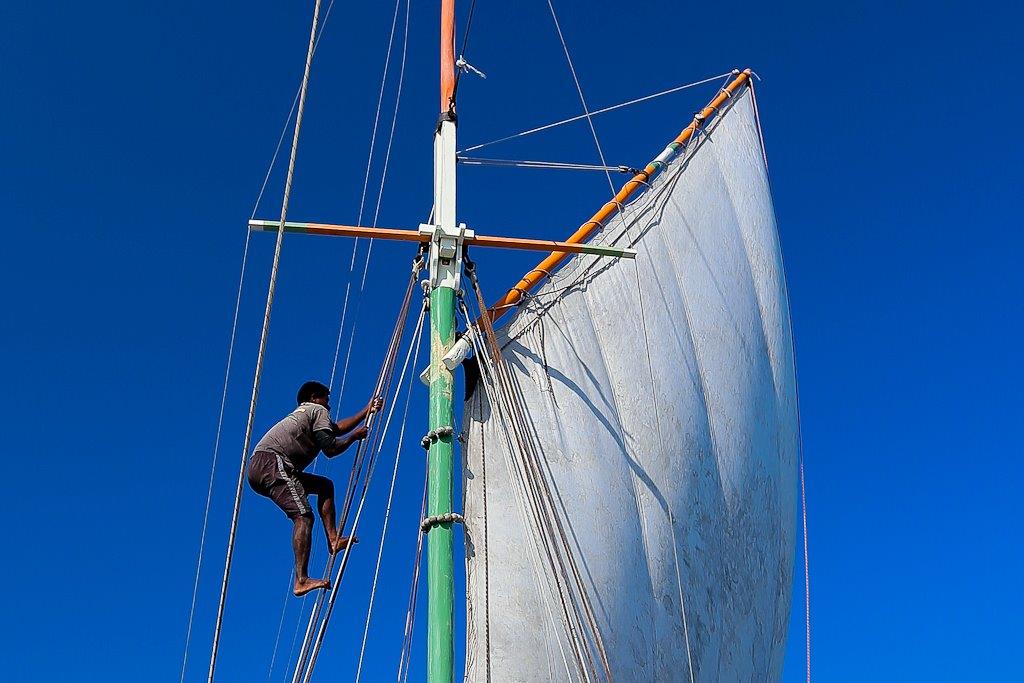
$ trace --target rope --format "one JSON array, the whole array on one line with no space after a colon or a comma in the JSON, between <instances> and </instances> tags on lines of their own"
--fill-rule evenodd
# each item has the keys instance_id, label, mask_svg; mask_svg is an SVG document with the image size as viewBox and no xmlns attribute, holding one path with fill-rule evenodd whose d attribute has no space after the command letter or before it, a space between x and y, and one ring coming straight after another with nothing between
<instances>
[{"instance_id":1,"label":"rope","mask_svg":"<svg viewBox=\"0 0 1024 683\"><path fill-rule=\"evenodd\" d=\"M597 675L587 636L593 641L607 680L612 678L610 666L593 607L558 511L550 485L544 475L538 435L530 429L521 394L503 361L493 327L485 314L479 318L490 347L490 354L481 354L483 375L497 391L499 414L508 413L508 422L502 421L511 445L518 449L521 457L515 462L517 474L524 487L545 557L554 576L568 635L578 669L587 678ZM471 264L466 270L481 311L487 310L474 270Z\"/></svg>"},{"instance_id":2,"label":"rope","mask_svg":"<svg viewBox=\"0 0 1024 683\"><path fill-rule=\"evenodd\" d=\"M809 564L806 499L803 452L801 447L799 462L799 471L802 519L805 597L805 631L806 677L808 683L811 681L811 635L810 612L809 571Z\"/></svg>"},{"instance_id":3,"label":"rope","mask_svg":"<svg viewBox=\"0 0 1024 683\"><path fill-rule=\"evenodd\" d=\"M185 677L200 576L207 532L209 512L212 500L214 476L218 459L230 372L232 365L241 298L252 231L246 229L238 289L232 323L221 401L220 405L206 502L204 512L201 536L182 662L180 679L183 683ZM297 107L301 90L301 82L285 121L282 125L280 134L260 187L249 220L255 219L284 141L289 125ZM314 46L314 54L324 33L335 1L331 0L324 15Z\"/></svg>"},{"instance_id":4,"label":"rope","mask_svg":"<svg viewBox=\"0 0 1024 683\"><path fill-rule=\"evenodd\" d=\"M578 95L589 127L602 165L608 166L592 120L574 65L572 61L568 47L561 30L555 10L553 6L552 0L547 0L551 15L571 73L573 78ZM606 171L607 182L614 196L615 188L609 172Z\"/></svg>"},{"instance_id":5,"label":"rope","mask_svg":"<svg viewBox=\"0 0 1024 683\"><path fill-rule=\"evenodd\" d=\"M450 512L437 515L428 516L424 518L420 526L421 531L428 533L434 527L442 524L453 523L465 524L465 518L459 513Z\"/></svg>"},{"instance_id":6,"label":"rope","mask_svg":"<svg viewBox=\"0 0 1024 683\"><path fill-rule=\"evenodd\" d=\"M660 416L661 412L658 403L658 394L656 390L649 336L646 320L646 314L639 265L634 258L634 268L637 285L637 290L639 309L639 316L643 332L645 349L648 365L652 404L660 448L664 453L665 445ZM673 513L669 511L670 532L672 540L675 568L682 620L687 659L689 678L691 683L695 681L683 590L676 546L674 519ZM639 495L637 498L639 506Z\"/></svg>"},{"instance_id":7,"label":"rope","mask_svg":"<svg viewBox=\"0 0 1024 683\"><path fill-rule=\"evenodd\" d=\"M713 76L694 82L667 89L648 95L623 102L590 112L589 117L595 116L663 96L709 83L727 76L731 75L731 71L726 73ZM588 118L587 114L575 116L526 130L465 148L458 153L463 154L496 144L547 130L556 127Z\"/></svg>"},{"instance_id":8,"label":"rope","mask_svg":"<svg viewBox=\"0 0 1024 683\"><path fill-rule=\"evenodd\" d=\"M275 643L268 671L267 680L271 681L279 649L280 640L287 611L290 601L294 578L294 572L289 574L287 589L282 609L278 627L275 639Z\"/></svg>"},{"instance_id":9,"label":"rope","mask_svg":"<svg viewBox=\"0 0 1024 683\"><path fill-rule=\"evenodd\" d=\"M258 352L252 392L238 476L223 577L218 604L207 682L213 682L225 607L245 474L245 469L252 433L268 336L270 319L279 267L284 231L294 174L300 132L317 33L317 27L321 1L315 0L310 37L296 114L296 119L282 203L281 216L278 229Z\"/></svg>"},{"instance_id":10,"label":"rope","mask_svg":"<svg viewBox=\"0 0 1024 683\"><path fill-rule=\"evenodd\" d=\"M377 225L384 186L386 179L404 81L409 29L409 19L410 7L407 1L400 72L395 105L373 222L373 226ZM401 0L396 1L388 47L371 137L371 142L364 179L364 183L357 220L357 224L362 224L367 190L380 115L382 99L390 64L394 34ZM338 394L339 402L345 391L349 366L361 307L363 293L368 272L373 242L372 237L368 243L361 280L358 292L354 320L350 332L341 383ZM332 389L338 360L354 270L359 239L353 241L352 255L350 261L346 290L331 376L331 385Z\"/></svg>"},{"instance_id":11,"label":"rope","mask_svg":"<svg viewBox=\"0 0 1024 683\"><path fill-rule=\"evenodd\" d=\"M316 636L309 651L309 660L301 680L305 683L309 683L318 657L338 592L350 556L351 544L345 548L335 579L332 583L326 609L321 620ZM372 476L376 456L379 452L379 446L383 441L389 429L394 412L396 402L392 402L390 410L380 437L378 441L378 447L371 455L371 459L360 497L360 502L353 522L351 534L355 535L364 507L367 493ZM413 347L411 343L398 379L398 386L402 385L412 357ZM426 308L422 308L417 325L421 327Z\"/></svg>"},{"instance_id":12,"label":"rope","mask_svg":"<svg viewBox=\"0 0 1024 683\"><path fill-rule=\"evenodd\" d=\"M411 659L411 652L415 623L415 618L422 553L424 533L420 530L417 535L417 541L413 572L402 647L396 683L402 683L408 679L408 670ZM426 512L428 478L425 471L420 517L422 519Z\"/></svg>"},{"instance_id":13,"label":"rope","mask_svg":"<svg viewBox=\"0 0 1024 683\"><path fill-rule=\"evenodd\" d=\"M484 352L478 333L469 335L474 352L480 363L481 379L487 386L490 394L497 393L493 369L490 365L491 356ZM529 545L534 572L536 592L542 596L544 607L550 621L554 624L555 620L550 604L550 595L540 588L543 580L538 563L540 559L540 543L535 542ZM493 411L491 415L497 415L510 449L514 448L511 428L507 424L505 412L499 402L497 410ZM485 574L485 637L489 650L490 638L489 589L489 569ZM519 485L514 490L519 501L524 524L529 523L528 512L524 498L527 494L521 480L515 480ZM572 680L572 675L561 639L555 639L565 670L565 680ZM478 331L474 321L479 318L470 315L465 303L460 301L467 326ZM509 460L509 452L502 452L509 477L513 477L513 467ZM482 465L486 457L484 432L481 424L481 451ZM482 396L477 403L479 412L483 409ZM484 501L486 504L486 489L484 489ZM490 670L490 661L488 656L487 665Z\"/></svg>"},{"instance_id":14,"label":"rope","mask_svg":"<svg viewBox=\"0 0 1024 683\"><path fill-rule=\"evenodd\" d=\"M458 54L460 59L464 59L467 49L469 37L475 10L476 0L472 0L467 17L467 21L462 42L462 46ZM451 97L452 107L454 105L462 73L462 69L456 69L455 80Z\"/></svg>"},{"instance_id":15,"label":"rope","mask_svg":"<svg viewBox=\"0 0 1024 683\"><path fill-rule=\"evenodd\" d=\"M406 388L406 400L398 442L396 449L396 456L391 479L381 537L376 563L360 651L355 680L359 682L363 662L371 617L374 604L384 545L388 529L392 502L407 423L412 393L412 384L416 373L411 373ZM419 358L420 346L422 338L424 315L421 313L412 348L412 358ZM424 311L426 306L427 298L424 302Z\"/></svg>"},{"instance_id":16,"label":"rope","mask_svg":"<svg viewBox=\"0 0 1024 683\"><path fill-rule=\"evenodd\" d=\"M389 394L394 367L408 314L412 291L418 278L418 274L423 260L418 256L414 263L400 310L374 390L374 396ZM375 436L370 439L361 441L355 456L337 529L343 532L345 528L365 460L366 453L370 451L372 459L378 440ZM325 591L319 591L308 621L307 627L294 671L293 683L298 683L301 674L305 667L314 626L318 622L325 599ZM330 576L338 554L334 554L329 557L324 576ZM372 427L378 414L374 413L367 419L367 428ZM343 568L348 556L351 546L346 546L343 557ZM333 583L331 589L331 598L333 598L337 583ZM370 475L369 471L363 490L364 497ZM390 418L385 425L384 433L386 433Z\"/></svg>"},{"instance_id":17,"label":"rope","mask_svg":"<svg viewBox=\"0 0 1024 683\"><path fill-rule=\"evenodd\" d=\"M637 174L640 170L626 165L611 166L575 163L525 160L512 160L458 156L457 162L469 165L528 168L569 170L583 170Z\"/></svg>"}]
</instances>

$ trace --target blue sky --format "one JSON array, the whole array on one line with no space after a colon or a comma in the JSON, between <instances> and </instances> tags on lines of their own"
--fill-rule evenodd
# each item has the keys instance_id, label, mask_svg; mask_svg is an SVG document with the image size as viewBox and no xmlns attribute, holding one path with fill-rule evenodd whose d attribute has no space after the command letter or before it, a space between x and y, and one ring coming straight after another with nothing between
<instances>
[{"instance_id":1,"label":"blue sky","mask_svg":"<svg viewBox=\"0 0 1024 683\"><path fill-rule=\"evenodd\" d=\"M713 5L560 1L556 5L588 99L595 108L747 65L764 77L759 92L797 341L809 505L814 673L817 680L1018 680L1024 553L1020 550L1022 278L1019 273L1022 102L1014 46L1022 15L1008 3L816 3ZM312 2L40 3L10 0L0 7L0 180L6 229L1 257L0 373L10 479L1 503L7 558L0 570L8 591L0 629L8 680L177 680L245 226L301 72ZM290 215L297 220L355 221L392 8L388 2L336 6L315 63ZM544 2L480 1L468 56L489 78L463 81L459 138L469 144L579 113L579 104ZM288 410L298 381L329 375L351 248L349 241L294 237L286 240L256 430ZM256 680L268 672L288 577L287 523L272 506L246 494L223 645L222 680ZM466 168L460 178L460 217L490 233L563 237L607 197L601 175ZM436 2L412 7L409 61L380 224L412 227L430 211L430 136L436 116ZM245 288L189 680L202 678L274 237L256 235ZM422 478L418 447L405 452L366 672L371 681L393 673L408 586ZM663 147L714 91L714 85L605 115L595 123L610 163L641 166ZM410 257L407 246L375 245L344 406L353 410L366 399ZM368 533L341 600L321 667L345 679L353 671L377 531ZM595 162L586 125L576 124L494 149L495 156ZM481 255L482 284L492 298L534 263L532 256ZM803 681L802 588L797 582L784 681ZM259 216L277 216L283 173L277 165ZM383 468L368 503L377 529L389 474ZM285 647L295 629L295 601L283 621ZM384 131L394 104L394 70L384 102ZM381 182L379 157L369 186ZM422 675L420 645L412 676ZM423 433L419 413L409 434Z\"/></svg>"}]
</instances>

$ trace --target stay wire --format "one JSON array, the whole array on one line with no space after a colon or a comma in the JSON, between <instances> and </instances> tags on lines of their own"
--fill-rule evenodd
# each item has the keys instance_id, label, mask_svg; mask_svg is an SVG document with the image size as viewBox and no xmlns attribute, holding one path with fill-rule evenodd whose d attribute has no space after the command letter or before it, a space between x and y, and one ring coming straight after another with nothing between
<instances>
[{"instance_id":1,"label":"stay wire","mask_svg":"<svg viewBox=\"0 0 1024 683\"><path fill-rule=\"evenodd\" d=\"M241 263L238 288L233 316L221 399L219 411L206 501L204 511L201 535L182 661L180 680L183 683L186 671L204 553L216 468L221 440L223 423L236 339L237 326L240 312L240 303L243 290L252 231L247 228ZM286 134L298 103L301 88L300 84L280 133L251 212L250 221L255 219L285 139ZM314 46L314 53L324 33L335 1L331 0L324 15Z\"/></svg>"},{"instance_id":2,"label":"stay wire","mask_svg":"<svg viewBox=\"0 0 1024 683\"><path fill-rule=\"evenodd\" d=\"M386 396L389 390L393 367L397 357L397 350L403 335L412 294L423 260L417 256L406 290L386 354L374 388L374 396ZM364 463L365 455L368 450L372 451L376 438L372 435L371 438L362 440L357 448L338 525L338 529L344 532ZM309 654L314 625L318 622L327 592L319 590L310 615L300 651L294 670L293 683L298 683L306 665L306 659ZM328 560L325 575L329 577L338 554L332 554ZM377 413L372 413L367 420L367 428L373 427ZM344 550L344 559L347 560L350 546ZM332 600L336 586L332 583L331 592ZM367 486L364 482L364 495Z\"/></svg>"},{"instance_id":3,"label":"stay wire","mask_svg":"<svg viewBox=\"0 0 1024 683\"><path fill-rule=\"evenodd\" d=\"M371 133L371 137L360 200L358 212L357 225L361 225L364 211L376 141L387 77L390 67L393 44L401 0L396 0L385 57L385 62L382 75ZM351 282L360 240L356 237L353 241L346 289L334 359L331 372L329 386L333 390L335 377L351 288ZM343 383L341 394L345 391Z\"/></svg>"},{"instance_id":4,"label":"stay wire","mask_svg":"<svg viewBox=\"0 0 1024 683\"><path fill-rule=\"evenodd\" d=\"M373 223L375 228L379 215L382 196L387 176L404 81L409 33L409 18L411 2L407 1L400 70L393 116L380 183ZM381 84L381 90L374 122L370 152L368 158L366 172L357 223L361 225L370 170L371 170L375 140L380 116L381 100L386 82L391 56L394 33L401 0L396 0L395 13L393 19L386 62ZM358 292L355 311L351 325L349 339L339 393L339 402L345 391L350 360L356 333L364 290L371 258L373 242L371 237L368 245ZM349 269L348 280L332 369L331 384L332 389L344 330L345 316L348 308L358 243L357 237L353 242L353 249Z\"/></svg>"},{"instance_id":5,"label":"stay wire","mask_svg":"<svg viewBox=\"0 0 1024 683\"><path fill-rule=\"evenodd\" d=\"M585 98L566 42L559 24L552 0L546 0L572 76L590 130L602 165L608 166ZM615 187L609 171L605 172L610 191L615 195Z\"/></svg>"},{"instance_id":6,"label":"stay wire","mask_svg":"<svg viewBox=\"0 0 1024 683\"><path fill-rule=\"evenodd\" d=\"M295 125L286 178L280 218L261 333L252 393L238 476L223 577L218 606L208 674L208 683L213 683L222 626L232 559L242 496L246 462L250 445L266 349L270 321L283 241L284 229L294 176L298 145L316 39L321 0L315 0L310 36L296 116Z\"/></svg>"},{"instance_id":7,"label":"stay wire","mask_svg":"<svg viewBox=\"0 0 1024 683\"><path fill-rule=\"evenodd\" d=\"M502 359L493 328L487 315L482 313L480 320L490 344L493 361L492 371L497 378L499 408L504 402L521 456L521 476L528 487L534 509L534 522L544 541L543 546L552 571L560 574L570 595L563 594L562 583L556 580L563 611L569 625L570 637L581 673L596 672L590 649L585 640L581 641L584 617L607 677L611 678L610 667L594 611L560 517L553 502L554 498L540 465L541 457L535 440L539 437L529 429L521 394ZM468 274L482 312L487 311L474 271L470 270ZM583 618L578 612L577 599L584 610ZM575 599L573 599L571 585L575 586Z\"/></svg>"},{"instance_id":8,"label":"stay wire","mask_svg":"<svg viewBox=\"0 0 1024 683\"><path fill-rule=\"evenodd\" d=\"M310 651L308 663L301 683L309 683L313 673L326 631L349 559L351 544L345 548L330 591L330 596L327 601L326 607ZM372 453L367 473L361 493L360 500L352 526L352 536L356 533L365 503L377 456L384 439L389 429L394 412L395 402L393 402L376 448ZM397 382L398 386L402 385L412 357L413 346L410 342L410 346ZM425 309L421 309L418 325L422 328L422 322Z\"/></svg>"},{"instance_id":9,"label":"stay wire","mask_svg":"<svg viewBox=\"0 0 1024 683\"><path fill-rule=\"evenodd\" d=\"M605 113L667 95L709 83L731 75L731 71L726 73L713 76L694 82L678 86L596 110L589 113L589 118ZM532 128L468 147L458 152L462 154L518 138L523 137L588 118L588 114L582 114Z\"/></svg>"},{"instance_id":10,"label":"stay wire","mask_svg":"<svg viewBox=\"0 0 1024 683\"><path fill-rule=\"evenodd\" d=\"M378 553L373 578L355 680L360 680L366 646L382 559L384 546L389 525L391 507L404 440L412 394L412 386L415 373L411 373L406 388L406 401L396 451L396 455L389 490ZM412 358L418 359L424 326L424 316L427 300L425 299L412 346Z\"/></svg>"},{"instance_id":11,"label":"stay wire","mask_svg":"<svg viewBox=\"0 0 1024 683\"><path fill-rule=\"evenodd\" d=\"M464 58L468 48L468 42L475 10L476 0L472 0L468 12L466 25L463 36L462 45L458 53L459 57ZM459 85L463 71L462 69L457 69L455 75L455 80L451 97L452 105L455 103Z\"/></svg>"},{"instance_id":12,"label":"stay wire","mask_svg":"<svg viewBox=\"0 0 1024 683\"><path fill-rule=\"evenodd\" d=\"M417 542L413 568L413 575L410 588L410 594L406 617L405 628L397 678L397 683L407 680L414 632L416 607L423 545L425 533L418 522L417 529ZM428 486L427 466L425 461L424 483L420 514L417 520L419 522L426 517L426 509Z\"/></svg>"}]
</instances>

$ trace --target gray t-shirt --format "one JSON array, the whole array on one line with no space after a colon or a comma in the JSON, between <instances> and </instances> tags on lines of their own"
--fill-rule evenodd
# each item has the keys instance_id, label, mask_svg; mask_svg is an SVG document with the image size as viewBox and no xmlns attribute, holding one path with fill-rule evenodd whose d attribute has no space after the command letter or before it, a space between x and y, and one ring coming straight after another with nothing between
<instances>
[{"instance_id":1,"label":"gray t-shirt","mask_svg":"<svg viewBox=\"0 0 1024 683\"><path fill-rule=\"evenodd\" d=\"M301 404L291 413L271 428L256 445L255 451L266 451L282 456L298 471L304 470L315 458L320 451L313 433L324 429L334 432L334 425L326 408L319 404L306 402Z\"/></svg>"}]
</instances>

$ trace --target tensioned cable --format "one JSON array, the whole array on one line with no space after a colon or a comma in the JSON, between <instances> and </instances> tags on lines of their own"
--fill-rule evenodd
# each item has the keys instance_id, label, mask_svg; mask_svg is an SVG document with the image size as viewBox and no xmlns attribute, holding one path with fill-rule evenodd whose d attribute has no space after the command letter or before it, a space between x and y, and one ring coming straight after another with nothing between
<instances>
[{"instance_id":1,"label":"tensioned cable","mask_svg":"<svg viewBox=\"0 0 1024 683\"><path fill-rule=\"evenodd\" d=\"M242 452L225 562L225 566L219 600L207 682L213 682L225 606L245 475L245 467L251 440L269 329L270 321L283 241L284 229L293 181L298 146L312 61L316 40L321 0L315 0L310 36L296 116L295 125L286 178L280 220L278 229L258 352L252 392Z\"/></svg>"},{"instance_id":2,"label":"tensioned cable","mask_svg":"<svg viewBox=\"0 0 1024 683\"><path fill-rule=\"evenodd\" d=\"M731 71L726 73L713 76L694 82L671 88L648 95L623 102L590 112L589 116L591 117L684 90L703 85L730 75ZM587 118L587 114L582 114L522 131L486 142L474 145L459 151L459 155L499 143L526 136Z\"/></svg>"},{"instance_id":3,"label":"tensioned cable","mask_svg":"<svg viewBox=\"0 0 1024 683\"><path fill-rule=\"evenodd\" d=\"M626 165L611 166L565 162L559 162L528 160L514 160L457 156L457 162L467 165L527 168L569 170L579 170L613 172L636 175L640 170Z\"/></svg>"},{"instance_id":4,"label":"tensioned cable","mask_svg":"<svg viewBox=\"0 0 1024 683\"><path fill-rule=\"evenodd\" d=\"M411 401L413 380L416 372L410 374L406 390L406 399L401 428L397 445L392 477L390 484L380 542L372 584L355 679L358 683L360 679L369 629L375 598L385 539L387 534L393 497L408 418ZM421 314L413 345L412 357L418 360L424 325L424 316Z\"/></svg>"},{"instance_id":5,"label":"tensioned cable","mask_svg":"<svg viewBox=\"0 0 1024 683\"><path fill-rule=\"evenodd\" d=\"M603 667L610 679L610 667L595 613L554 501L554 496L542 470L537 433L529 427L520 387L511 376L502 358L494 331L487 316L483 314L479 320L491 349L483 364L493 363L492 371L497 379L499 405L507 410L515 441L522 456L516 463L518 474L526 489L535 517L533 521L543 541L542 546L555 579L573 653L581 674L597 673L586 638L587 630L597 650ZM481 311L487 310L474 270L468 268L467 273Z\"/></svg>"},{"instance_id":6,"label":"tensioned cable","mask_svg":"<svg viewBox=\"0 0 1024 683\"><path fill-rule=\"evenodd\" d=\"M608 166L585 98L566 42L561 30L552 0L547 0L551 15L569 67L583 110L600 158L601 164ZM606 170L606 176L609 187L614 197L616 190L610 174Z\"/></svg>"},{"instance_id":7,"label":"tensioned cable","mask_svg":"<svg viewBox=\"0 0 1024 683\"><path fill-rule=\"evenodd\" d=\"M641 280L638 259L634 259L634 265L641 325L643 332L645 349L649 373L652 406L655 419L660 450L665 453L665 446L658 400L658 393L656 389L649 335ZM673 513L670 509L668 515L679 598L690 683L694 683L695 679L693 667L686 609L679 566L676 540L675 536L676 532ZM639 508L640 500L638 496L637 503Z\"/></svg>"},{"instance_id":8,"label":"tensioned cable","mask_svg":"<svg viewBox=\"0 0 1024 683\"><path fill-rule=\"evenodd\" d=\"M392 120L381 177L373 222L375 228L378 219L383 191L386 180L404 82L409 32L409 16L411 3L407 1L403 38L403 43L399 77ZM374 122L371 145L364 182L363 194L361 198L357 224L362 224L367 186L370 172L383 92L386 83L395 28L401 0L396 0L396 3L384 72L381 83L381 90ZM373 238L368 243L362 275L357 296L356 308L350 330L350 336L338 395L339 401L344 394L351 355L353 347L372 250ZM353 240L353 250L351 259L341 322L332 369L331 387L333 388L334 370L337 366L351 286L359 238Z\"/></svg>"},{"instance_id":9,"label":"tensioned cable","mask_svg":"<svg viewBox=\"0 0 1024 683\"><path fill-rule=\"evenodd\" d=\"M357 225L361 225L371 170L382 106L383 98L390 66L393 44L401 0L396 0L386 53L384 65L373 124L371 131L371 138L358 212ZM351 283L351 278L354 268L359 241L357 237L353 242L349 270L349 281L346 289L335 355L328 387L333 387L348 302Z\"/></svg>"},{"instance_id":10,"label":"tensioned cable","mask_svg":"<svg viewBox=\"0 0 1024 683\"><path fill-rule=\"evenodd\" d=\"M308 662L305 666L304 674L301 679L302 683L309 683L321 648L326 631L350 556L351 545L346 547L330 589L330 594L314 640L309 651ZM353 521L351 534L355 535L363 511L370 482L376 459L390 426L397 400L392 405L375 449L371 456L358 507ZM400 387L403 383L413 354L413 344L411 343L396 384ZM425 308L421 309L417 327L422 328Z\"/></svg>"},{"instance_id":11,"label":"tensioned cable","mask_svg":"<svg viewBox=\"0 0 1024 683\"><path fill-rule=\"evenodd\" d=\"M403 336L412 294L423 260L418 256L415 261L387 351L373 392L374 396L389 396L391 382L399 344ZM371 438L360 442L354 460L338 524L339 529L344 530L365 459L365 454L369 451L372 459L378 444L376 433L371 431ZM295 666L292 681L298 683L306 666L310 643L314 627L318 622L325 599L325 591L318 591ZM329 576L337 558L337 554L331 554L324 575ZM351 549L351 545L345 547L342 559L342 566L339 572L339 580ZM368 429L372 428L377 413L372 413L367 420ZM369 483L369 472L363 486L362 495L365 496ZM333 603L337 582L331 585L330 594ZM390 423L389 417L384 429L385 435Z\"/></svg>"},{"instance_id":12,"label":"tensioned cable","mask_svg":"<svg viewBox=\"0 0 1024 683\"><path fill-rule=\"evenodd\" d=\"M282 634L285 617L292 593L294 577L294 572L289 574L287 589L279 623L275 639L275 643L271 660L268 670L267 681L271 680L278 653L281 634ZM300 613L302 604L300 603Z\"/></svg>"},{"instance_id":13,"label":"tensioned cable","mask_svg":"<svg viewBox=\"0 0 1024 683\"><path fill-rule=\"evenodd\" d=\"M799 461L799 470L801 501L803 537L804 571L805 605L805 638L806 660L806 678L808 683L811 681L811 637L810 614L809 567L806 496L804 470L804 460L801 444L801 449Z\"/></svg>"},{"instance_id":14,"label":"tensioned cable","mask_svg":"<svg viewBox=\"0 0 1024 683\"><path fill-rule=\"evenodd\" d=\"M475 11L476 0L472 0L468 13L466 26L463 36L462 45L458 53L460 58L464 59L467 49L471 26ZM454 105L463 69L456 69L455 76L455 80L451 96L451 100Z\"/></svg>"},{"instance_id":15,"label":"tensioned cable","mask_svg":"<svg viewBox=\"0 0 1024 683\"><path fill-rule=\"evenodd\" d=\"M381 77L381 86L377 98L377 109L375 114L366 169L362 183L362 192L359 202L358 223L361 223L369 186L377 135L388 72L390 68L392 48L401 0L395 0L394 12L391 18L391 27L384 63L384 71ZM328 386L333 390L338 368L338 359L341 355L341 342L345 329L345 322L352 285L352 276L355 266L355 259L358 242L357 237L352 243L352 254L348 268L348 281L345 285L345 295L343 300L337 338ZM348 376L348 366L352 350L352 342L355 337L355 325L353 324L346 355L341 386L336 399L338 407L336 412L335 419L340 416L342 401L345 391L345 382ZM407 5L406 33L402 47L401 76L406 71L406 52L409 41L409 9ZM391 150L391 142L394 136L394 121L398 115L398 101L396 97L394 116L387 148L389 158ZM301 612L295 626L295 633L292 638L293 647L302 626ZM378 211L388 166L385 162L384 173L381 177L381 187L378 196ZM366 270L370 265L370 254L368 250L362 283L366 283ZM398 98L401 94L401 77L399 75ZM274 644L274 656L279 645ZM290 596L286 594L286 605ZM361 284L359 294L363 293ZM355 314L358 315L358 305Z\"/></svg>"},{"instance_id":16,"label":"tensioned cable","mask_svg":"<svg viewBox=\"0 0 1024 683\"><path fill-rule=\"evenodd\" d=\"M252 234L252 230L246 229L237 295L233 316L221 399L219 411L206 501L203 518L201 536L182 661L180 680L183 683L186 671L203 557L213 490L213 486L218 458L231 369L235 344L241 297L244 284L248 252ZM266 171L250 216L250 220L255 218L279 155L290 123L298 103L301 88L300 84L282 128L271 159ZM324 33L335 1L331 0L325 12L314 46L314 53Z\"/></svg>"},{"instance_id":17,"label":"tensioned cable","mask_svg":"<svg viewBox=\"0 0 1024 683\"><path fill-rule=\"evenodd\" d=\"M414 630L417 599L424 534L421 526L417 526L418 531L412 578L403 642L396 682L401 683L407 680L410 661ZM424 483L420 514L416 521L423 520L426 516L426 508L428 488L428 472L425 472ZM425 470L429 466L425 464Z\"/></svg>"}]
</instances>

